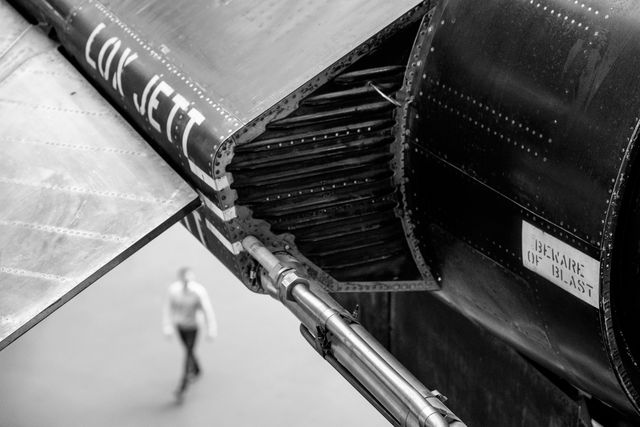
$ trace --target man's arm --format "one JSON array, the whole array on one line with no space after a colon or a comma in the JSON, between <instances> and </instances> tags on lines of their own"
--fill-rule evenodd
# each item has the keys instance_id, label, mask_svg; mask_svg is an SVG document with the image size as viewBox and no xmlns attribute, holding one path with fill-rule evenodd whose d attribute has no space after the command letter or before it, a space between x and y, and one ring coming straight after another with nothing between
<instances>
[{"instance_id":1,"label":"man's arm","mask_svg":"<svg viewBox=\"0 0 640 427\"><path fill-rule=\"evenodd\" d=\"M172 287L170 286L165 297L162 313L162 321L163 333L168 336L172 335L175 330L171 317L171 293Z\"/></svg>"},{"instance_id":2,"label":"man's arm","mask_svg":"<svg viewBox=\"0 0 640 427\"><path fill-rule=\"evenodd\" d=\"M209 338L216 338L218 333L218 328L216 319L207 291L201 284L198 288L198 293L200 297L201 305L202 310L205 324L207 329L207 333Z\"/></svg>"}]
</instances>

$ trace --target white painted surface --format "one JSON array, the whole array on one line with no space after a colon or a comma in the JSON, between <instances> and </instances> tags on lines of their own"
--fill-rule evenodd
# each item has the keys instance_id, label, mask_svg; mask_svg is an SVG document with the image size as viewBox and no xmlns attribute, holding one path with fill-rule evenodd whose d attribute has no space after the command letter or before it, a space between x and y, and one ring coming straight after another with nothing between
<instances>
[{"instance_id":1,"label":"white painted surface","mask_svg":"<svg viewBox=\"0 0 640 427\"><path fill-rule=\"evenodd\" d=\"M523 220L522 227L522 255L523 265L580 299L596 308L599 308L599 298L600 290L599 281L600 265L599 261L530 224Z\"/></svg>"}]
</instances>

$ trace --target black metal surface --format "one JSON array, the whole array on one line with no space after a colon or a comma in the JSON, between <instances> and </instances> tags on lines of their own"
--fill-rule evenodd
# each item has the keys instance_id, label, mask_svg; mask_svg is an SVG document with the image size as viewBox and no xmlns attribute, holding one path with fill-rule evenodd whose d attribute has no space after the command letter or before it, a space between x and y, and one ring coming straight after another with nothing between
<instances>
[{"instance_id":1,"label":"black metal surface","mask_svg":"<svg viewBox=\"0 0 640 427\"><path fill-rule=\"evenodd\" d=\"M610 259L620 195L630 170L627 155L633 146L640 107L640 83L635 75L640 63L640 14L636 2L503 1L495 0L481 4L454 0L442 3L415 49L406 80L407 107L402 109L402 150L400 159L407 228L410 244L418 256L431 257L433 266L442 274L443 288L440 297L563 378L619 408L631 408L623 393L624 388L637 408L637 366L621 363L612 327L600 327L612 321L609 290ZM521 237L524 220L591 257L601 261L602 292L596 309L523 266ZM442 185L424 185L435 181Z\"/></svg>"},{"instance_id":2,"label":"black metal surface","mask_svg":"<svg viewBox=\"0 0 640 427\"><path fill-rule=\"evenodd\" d=\"M492 426L555 427L591 427L591 423L582 425L581 412L587 412L576 393L569 394L554 384L542 373L536 370L529 362L511 348L436 299L430 293L415 294L392 294L391 310L394 330L391 335L391 349L403 364L429 387L434 387L444 393L451 402L455 402L457 414L471 427ZM426 315L430 321L425 322Z\"/></svg>"},{"instance_id":3,"label":"black metal surface","mask_svg":"<svg viewBox=\"0 0 640 427\"><path fill-rule=\"evenodd\" d=\"M192 82L213 95L222 106L244 123L250 122L312 80L317 79L316 85L322 84L325 77L317 78L355 48L367 53L361 46L391 23L407 19L414 6L423 9L421 0L401 0L390 2L382 0L352 0L348 2L321 0L302 2L295 0L278 0L266 2L261 0L227 1L192 0L167 1L157 0L103 0L104 5L143 33L155 48L166 47L165 57L186 70Z\"/></svg>"},{"instance_id":4,"label":"black metal surface","mask_svg":"<svg viewBox=\"0 0 640 427\"><path fill-rule=\"evenodd\" d=\"M640 235L640 170L637 166L637 151L632 155L628 155L625 160L634 165L629 176L624 178L627 183L621 203L612 207L607 223L607 230L617 230L606 247L614 247L606 256L604 261L612 266L604 278L602 322L606 333L611 360L620 375L622 386L637 400L637 388L640 383L639 359L640 355L640 337L638 333L640 297Z\"/></svg>"}]
</instances>

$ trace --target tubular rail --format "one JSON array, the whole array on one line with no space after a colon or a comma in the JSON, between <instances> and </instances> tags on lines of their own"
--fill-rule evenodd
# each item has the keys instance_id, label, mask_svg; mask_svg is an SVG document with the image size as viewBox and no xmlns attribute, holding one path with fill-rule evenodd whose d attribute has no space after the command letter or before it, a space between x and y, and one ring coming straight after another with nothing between
<instances>
[{"instance_id":1,"label":"tubular rail","mask_svg":"<svg viewBox=\"0 0 640 427\"><path fill-rule=\"evenodd\" d=\"M306 339L351 383L387 418L391 418L396 425L410 427L462 427L466 426L443 403L438 396L427 389L396 359L334 300L315 283L298 272L295 260L276 256L253 236L248 236L242 242L244 248L263 267L260 275L262 286L266 293L279 300L303 323L302 331Z\"/></svg>"}]
</instances>

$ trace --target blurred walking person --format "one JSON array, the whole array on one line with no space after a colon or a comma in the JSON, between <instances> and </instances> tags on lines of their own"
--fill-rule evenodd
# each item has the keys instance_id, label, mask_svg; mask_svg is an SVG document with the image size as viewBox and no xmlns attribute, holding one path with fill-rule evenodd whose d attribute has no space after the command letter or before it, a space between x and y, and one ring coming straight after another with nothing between
<instances>
[{"instance_id":1,"label":"blurred walking person","mask_svg":"<svg viewBox=\"0 0 640 427\"><path fill-rule=\"evenodd\" d=\"M201 323L204 323L206 337L212 340L217 336L217 322L206 289L194 280L195 276L190 268L184 267L178 271L178 280L169 286L165 306L163 312L163 328L165 335L171 336L177 333L185 349L185 360L183 374L176 392L176 397L181 400L190 382L197 378L202 373L195 354L195 346Z\"/></svg>"}]
</instances>

